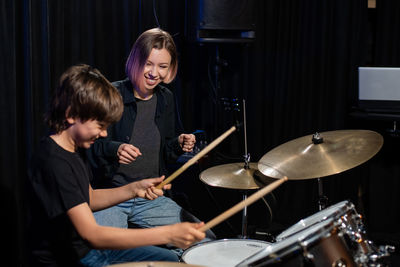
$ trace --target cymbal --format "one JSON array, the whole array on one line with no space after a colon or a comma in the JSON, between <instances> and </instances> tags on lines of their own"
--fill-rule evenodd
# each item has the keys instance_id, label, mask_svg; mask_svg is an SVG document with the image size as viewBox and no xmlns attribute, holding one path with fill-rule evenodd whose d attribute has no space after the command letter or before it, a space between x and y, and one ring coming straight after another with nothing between
<instances>
[{"instance_id":1,"label":"cymbal","mask_svg":"<svg viewBox=\"0 0 400 267\"><path fill-rule=\"evenodd\" d=\"M276 178L281 178L286 175L289 180L297 180L318 178L340 173L363 163L373 157L381 148L383 144L383 137L379 134L373 131L367 130L340 130L336 131L330 131L298 138L283 144L266 153L258 162L258 168L260 172L269 177Z\"/></svg>"},{"instance_id":2,"label":"cymbal","mask_svg":"<svg viewBox=\"0 0 400 267\"><path fill-rule=\"evenodd\" d=\"M212 167L200 173L200 180L207 184L211 186L218 187L233 189L258 189L259 187L256 180L257 176L263 176L258 170L257 163L249 163L249 169L244 168L245 163L243 162L241 163L233 163L220 165Z\"/></svg>"},{"instance_id":3,"label":"cymbal","mask_svg":"<svg viewBox=\"0 0 400 267\"><path fill-rule=\"evenodd\" d=\"M193 265L177 262L163 262L157 261L153 262L151 261L147 261L145 262L139 262L123 263L119 264L109 265L109 267L202 267L198 265Z\"/></svg>"}]
</instances>

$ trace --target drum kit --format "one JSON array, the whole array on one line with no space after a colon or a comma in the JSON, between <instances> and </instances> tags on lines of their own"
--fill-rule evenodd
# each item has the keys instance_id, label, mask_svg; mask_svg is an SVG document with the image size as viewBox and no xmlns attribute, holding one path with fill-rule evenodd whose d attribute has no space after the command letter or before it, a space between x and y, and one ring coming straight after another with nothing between
<instances>
[{"instance_id":1,"label":"drum kit","mask_svg":"<svg viewBox=\"0 0 400 267\"><path fill-rule=\"evenodd\" d=\"M250 162L226 164L209 168L200 174L200 179L205 183L211 186L233 189L247 190L260 188L260 174L268 178L281 179L285 177L289 180L317 179L319 186L319 211L315 214L300 221L276 237L276 242L272 243L257 240L257 245L250 239L226 239L197 244L186 250L181 257L184 263L205 266L313 266L386 266L386 260L394 248L390 246L376 246L372 241L368 239L361 215L357 213L353 203L349 201L343 201L326 208L327 198L323 194L321 178L327 176L337 174L362 164L371 158L379 151L383 144L383 137L374 131L364 130L339 130L319 133L295 139L277 147L264 155L257 164ZM246 228L244 212L242 228Z\"/></svg>"},{"instance_id":2,"label":"drum kit","mask_svg":"<svg viewBox=\"0 0 400 267\"><path fill-rule=\"evenodd\" d=\"M327 266L338 267L351 266L387 266L387 259L394 250L393 246L378 246L368 239L361 215L357 213L354 204L347 200L327 207L327 197L323 195L322 177L337 174L357 166L371 159L383 146L383 137L374 131L364 130L341 130L318 133L298 138L278 146L267 153L256 163L250 162L250 157L247 153L246 127L244 119L245 147L244 163L225 164L209 168L200 173L200 180L209 186L243 190L243 201L206 224L200 230L204 231L214 226L242 209L242 238L217 240L196 244L184 251L180 263L146 262L115 265L121 267L196 266L232 267L259 266L312 266L316 267ZM246 238L247 216L247 206L267 194L287 180L304 180L307 179L318 179L319 208L318 212L298 222L277 236L274 243ZM207 147L168 178L165 183L169 182L209 151L237 128L233 127ZM261 189L248 198L247 192L254 189ZM266 181L276 180L265 187Z\"/></svg>"}]
</instances>

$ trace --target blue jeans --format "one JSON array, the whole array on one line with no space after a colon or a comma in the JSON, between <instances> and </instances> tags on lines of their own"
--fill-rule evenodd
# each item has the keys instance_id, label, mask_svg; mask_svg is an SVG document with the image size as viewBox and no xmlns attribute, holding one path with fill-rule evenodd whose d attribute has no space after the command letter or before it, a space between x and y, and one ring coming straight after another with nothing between
<instances>
[{"instance_id":1,"label":"blue jeans","mask_svg":"<svg viewBox=\"0 0 400 267\"><path fill-rule=\"evenodd\" d=\"M107 266L113 264L138 261L171 261L175 262L179 261L179 257L174 253L170 250L153 246L146 246L132 249L124 250L98 250L94 249L90 251L85 257L80 260L80 262L83 266L90 267L98 267Z\"/></svg>"},{"instance_id":2,"label":"blue jeans","mask_svg":"<svg viewBox=\"0 0 400 267\"><path fill-rule=\"evenodd\" d=\"M140 228L149 228L166 225L176 224L182 222L182 215L183 210L176 202L169 198L162 195L154 200L149 200L141 198L134 198L107 209L95 212L94 217L99 225L116 227L121 228L127 228L131 227ZM210 230L206 230L206 238L200 242L204 242L216 239L215 234ZM183 213L188 219L184 221L200 222L197 218L187 212ZM184 250L174 248L174 252L179 256L181 256Z\"/></svg>"},{"instance_id":3,"label":"blue jeans","mask_svg":"<svg viewBox=\"0 0 400 267\"><path fill-rule=\"evenodd\" d=\"M95 218L98 224L105 226L111 226L121 228L128 228L128 226L140 228L150 228L158 226L174 224L181 222L180 216L182 208L178 204L168 197L161 196L153 200L149 200L141 198L134 198L104 210L98 211L94 213Z\"/></svg>"}]
</instances>

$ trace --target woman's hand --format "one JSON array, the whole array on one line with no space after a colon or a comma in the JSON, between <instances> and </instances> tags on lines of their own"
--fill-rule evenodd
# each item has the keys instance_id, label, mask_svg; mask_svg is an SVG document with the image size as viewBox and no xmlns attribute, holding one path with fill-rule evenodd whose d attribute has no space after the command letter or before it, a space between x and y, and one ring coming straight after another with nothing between
<instances>
[{"instance_id":1,"label":"woman's hand","mask_svg":"<svg viewBox=\"0 0 400 267\"><path fill-rule=\"evenodd\" d=\"M196 139L195 135L191 134L182 134L178 137L178 141L181 147L184 152L192 152L195 144L196 143Z\"/></svg>"},{"instance_id":2,"label":"woman's hand","mask_svg":"<svg viewBox=\"0 0 400 267\"><path fill-rule=\"evenodd\" d=\"M126 164L128 164L136 160L136 158L142 155L139 149L136 147L130 144L125 143L120 145L117 151L117 155L119 159L119 163Z\"/></svg>"}]
</instances>

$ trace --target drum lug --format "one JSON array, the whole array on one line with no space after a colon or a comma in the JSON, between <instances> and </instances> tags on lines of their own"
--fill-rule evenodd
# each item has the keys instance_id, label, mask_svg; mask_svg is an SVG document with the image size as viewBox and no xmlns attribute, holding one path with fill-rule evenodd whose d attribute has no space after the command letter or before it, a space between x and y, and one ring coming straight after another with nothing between
<instances>
[{"instance_id":1,"label":"drum lug","mask_svg":"<svg viewBox=\"0 0 400 267\"><path fill-rule=\"evenodd\" d=\"M368 253L364 253L363 251L359 251L355 256L355 260L360 266L371 267L384 267L389 266L386 262L387 258L395 251L395 247L394 246L386 245L379 246L379 248L374 245L372 241L366 239L365 243L368 247L368 251L371 251Z\"/></svg>"},{"instance_id":2,"label":"drum lug","mask_svg":"<svg viewBox=\"0 0 400 267\"><path fill-rule=\"evenodd\" d=\"M340 259L336 260L333 264L332 262L332 267L346 267L347 265L345 260L343 259Z\"/></svg>"},{"instance_id":3,"label":"drum lug","mask_svg":"<svg viewBox=\"0 0 400 267\"><path fill-rule=\"evenodd\" d=\"M303 254L303 260L304 266L316 266L315 263L315 259L314 255L306 251Z\"/></svg>"},{"instance_id":4,"label":"drum lug","mask_svg":"<svg viewBox=\"0 0 400 267\"><path fill-rule=\"evenodd\" d=\"M315 257L314 256L314 255L308 252L307 252L303 254L305 258L309 261L313 261Z\"/></svg>"},{"instance_id":5,"label":"drum lug","mask_svg":"<svg viewBox=\"0 0 400 267\"><path fill-rule=\"evenodd\" d=\"M364 228L363 230L361 224L357 224L356 230L348 221L347 218L341 218L338 222L339 226L340 224L340 229L343 230L346 235L353 241L357 243L359 243L363 241L363 235L365 232ZM360 219L362 218L358 217L356 218Z\"/></svg>"},{"instance_id":6,"label":"drum lug","mask_svg":"<svg viewBox=\"0 0 400 267\"><path fill-rule=\"evenodd\" d=\"M370 254L368 258L369 258L369 262L368 266L387 266L384 262L385 259L389 257L391 253L392 253L395 251L395 247L394 246L386 245L381 245L383 246L379 246L378 252Z\"/></svg>"},{"instance_id":7,"label":"drum lug","mask_svg":"<svg viewBox=\"0 0 400 267\"><path fill-rule=\"evenodd\" d=\"M306 263L311 263L314 267L315 265L315 259L314 255L307 250L307 244L303 242L302 242L299 244L303 251L303 256L305 264Z\"/></svg>"}]
</instances>

